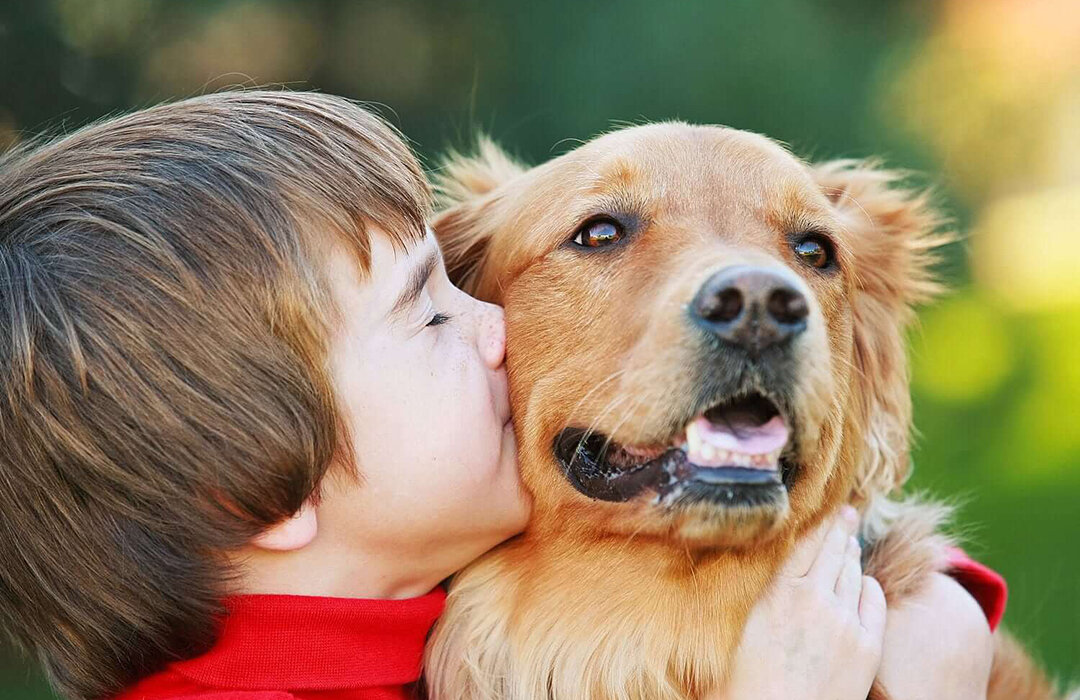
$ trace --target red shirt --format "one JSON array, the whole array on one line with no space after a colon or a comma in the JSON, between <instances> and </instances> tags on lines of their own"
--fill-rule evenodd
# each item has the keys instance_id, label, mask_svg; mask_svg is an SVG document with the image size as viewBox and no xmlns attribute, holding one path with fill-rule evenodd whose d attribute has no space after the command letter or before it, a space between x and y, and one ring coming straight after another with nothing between
<instances>
[{"instance_id":1,"label":"red shirt","mask_svg":"<svg viewBox=\"0 0 1080 700\"><path fill-rule=\"evenodd\" d=\"M445 592L440 588L424 596L405 600L375 600L269 595L240 596L226 601L228 611L219 640L209 652L194 659L175 663L124 692L115 700L401 700L410 697L410 686L419 680L424 645L429 630L444 608ZM1003 615L1007 594L1003 577L969 557L957 548L949 551L949 572L971 593L983 609L993 630Z\"/></svg>"},{"instance_id":2,"label":"red shirt","mask_svg":"<svg viewBox=\"0 0 1080 700\"><path fill-rule=\"evenodd\" d=\"M398 700L411 697L409 686L419 680L424 643L431 627L444 608L445 592L441 587L424 596L405 600L374 600L276 595L240 596L226 600L228 613L218 641L208 653L190 660L175 663L126 690L116 700Z\"/></svg>"},{"instance_id":3,"label":"red shirt","mask_svg":"<svg viewBox=\"0 0 1080 700\"><path fill-rule=\"evenodd\" d=\"M1008 592L1005 580L999 573L972 559L960 548L949 548L948 553L949 574L963 586L977 601L987 618L991 630L995 630L1000 622L1005 610Z\"/></svg>"}]
</instances>

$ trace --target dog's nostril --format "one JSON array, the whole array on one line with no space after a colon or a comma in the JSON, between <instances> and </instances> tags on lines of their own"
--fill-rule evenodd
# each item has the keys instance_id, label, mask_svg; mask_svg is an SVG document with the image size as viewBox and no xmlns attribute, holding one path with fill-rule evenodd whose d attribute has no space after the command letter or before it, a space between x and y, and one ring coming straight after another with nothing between
<instances>
[{"instance_id":1,"label":"dog's nostril","mask_svg":"<svg viewBox=\"0 0 1080 700\"><path fill-rule=\"evenodd\" d=\"M708 333L732 346L739 347L756 357L765 349L783 344L806 330L810 299L800 291L797 285L775 270L745 266L733 266L714 273L700 288L689 309L693 322Z\"/></svg>"},{"instance_id":2,"label":"dog's nostril","mask_svg":"<svg viewBox=\"0 0 1080 700\"><path fill-rule=\"evenodd\" d=\"M809 311L805 297L796 290L781 288L773 290L767 301L767 311L778 323L791 324L804 320L808 315Z\"/></svg>"},{"instance_id":3,"label":"dog's nostril","mask_svg":"<svg viewBox=\"0 0 1080 700\"><path fill-rule=\"evenodd\" d=\"M734 320L741 314L743 307L743 296L740 290L733 287L728 287L713 295L707 295L700 301L699 312L702 318L713 322L726 323Z\"/></svg>"}]
</instances>

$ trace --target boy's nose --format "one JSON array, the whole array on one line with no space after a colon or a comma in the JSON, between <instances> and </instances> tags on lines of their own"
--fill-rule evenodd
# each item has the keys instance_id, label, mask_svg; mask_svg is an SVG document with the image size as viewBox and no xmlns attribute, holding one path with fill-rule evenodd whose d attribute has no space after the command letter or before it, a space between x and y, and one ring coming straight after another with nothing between
<instances>
[{"instance_id":1,"label":"boy's nose","mask_svg":"<svg viewBox=\"0 0 1080 700\"><path fill-rule=\"evenodd\" d=\"M477 339L479 351L483 361L492 369L497 369L502 366L505 358L505 352L506 338L504 313L501 307L481 302L483 307L478 315Z\"/></svg>"}]
</instances>

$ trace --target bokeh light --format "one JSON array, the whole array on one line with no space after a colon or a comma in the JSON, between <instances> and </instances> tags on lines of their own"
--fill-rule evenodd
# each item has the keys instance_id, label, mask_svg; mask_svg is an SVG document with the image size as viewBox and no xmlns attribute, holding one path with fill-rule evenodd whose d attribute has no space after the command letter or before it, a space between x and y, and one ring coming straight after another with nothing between
<instances>
[{"instance_id":1,"label":"bokeh light","mask_svg":"<svg viewBox=\"0 0 1080 700\"><path fill-rule=\"evenodd\" d=\"M915 386L929 395L946 402L963 403L984 400L1000 388L1014 367L1015 352L1009 332L1001 320L1001 313L984 299L975 297L969 292L942 301L923 314L917 341L912 349ZM965 348L963 353L956 352L957 348Z\"/></svg>"},{"instance_id":2,"label":"bokeh light","mask_svg":"<svg viewBox=\"0 0 1080 700\"><path fill-rule=\"evenodd\" d=\"M971 235L975 283L990 292L1005 308L1029 312L1080 308L1080 255L1076 254L1076 245L1080 238L1080 182L1033 190L1025 194L1008 196L990 200L977 216Z\"/></svg>"}]
</instances>

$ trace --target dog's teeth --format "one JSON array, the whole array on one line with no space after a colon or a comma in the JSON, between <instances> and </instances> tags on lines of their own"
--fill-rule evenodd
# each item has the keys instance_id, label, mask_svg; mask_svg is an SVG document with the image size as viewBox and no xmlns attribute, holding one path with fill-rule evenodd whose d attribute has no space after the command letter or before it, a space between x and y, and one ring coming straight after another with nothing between
<instances>
[{"instance_id":1,"label":"dog's teeth","mask_svg":"<svg viewBox=\"0 0 1080 700\"><path fill-rule=\"evenodd\" d=\"M687 453L690 454L699 452L701 448L702 442L701 436L696 422L691 422L686 429L686 433Z\"/></svg>"},{"instance_id":2,"label":"dog's teeth","mask_svg":"<svg viewBox=\"0 0 1080 700\"><path fill-rule=\"evenodd\" d=\"M693 462L705 467L727 466L766 469L775 467L783 448L761 454L753 454L741 452L718 446L708 440L695 420L688 424L680 442L674 442Z\"/></svg>"}]
</instances>

